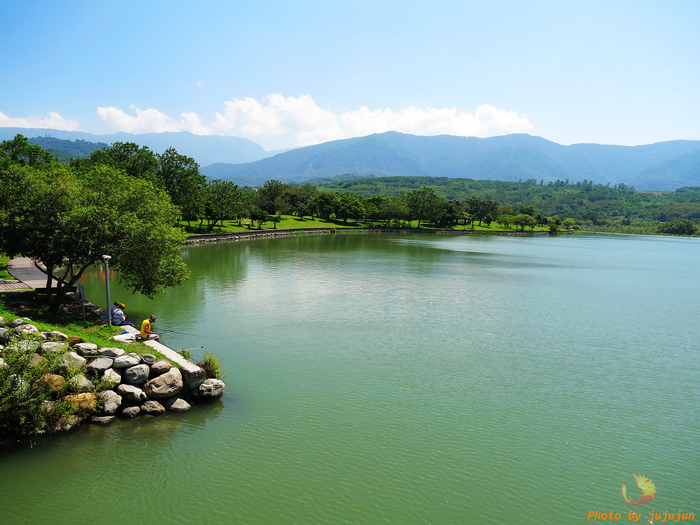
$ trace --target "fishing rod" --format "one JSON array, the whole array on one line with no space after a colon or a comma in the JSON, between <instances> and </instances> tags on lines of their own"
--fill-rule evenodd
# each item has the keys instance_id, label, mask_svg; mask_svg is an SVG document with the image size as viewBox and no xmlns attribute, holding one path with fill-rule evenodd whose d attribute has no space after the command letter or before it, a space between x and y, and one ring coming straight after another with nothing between
<instances>
[{"instance_id":1,"label":"fishing rod","mask_svg":"<svg viewBox=\"0 0 700 525\"><path fill-rule=\"evenodd\" d=\"M158 331L161 332L168 332L181 334L190 336L195 337L206 337L206 336L199 334L194 334L186 332L176 330L168 329L162 329Z\"/></svg>"}]
</instances>

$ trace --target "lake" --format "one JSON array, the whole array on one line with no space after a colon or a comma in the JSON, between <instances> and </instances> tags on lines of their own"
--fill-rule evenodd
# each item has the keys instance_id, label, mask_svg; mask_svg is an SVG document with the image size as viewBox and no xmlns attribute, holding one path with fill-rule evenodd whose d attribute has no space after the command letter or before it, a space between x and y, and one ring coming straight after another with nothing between
<instances>
[{"instance_id":1,"label":"lake","mask_svg":"<svg viewBox=\"0 0 700 525\"><path fill-rule=\"evenodd\" d=\"M41 439L34 447L18 446L0 451L0 515L3 523L402 523L556 524L593 522L588 513L641 513L645 524L650 512L700 512L697 496L700 485L700 371L699 348L700 239L609 235L512 237L350 234L296 236L192 246L182 252L193 273L190 281L151 300L126 292L112 279L112 299L127 303L126 317L136 323L154 312L157 330L173 329L162 337L171 348L192 348L195 360L208 351L222 356L227 385L223 399L182 413L117 422L105 427L85 425L74 433ZM659 490L654 501L633 507L622 500L620 487L624 479L633 502L641 496L630 473L647 475ZM88 298L104 307L104 281L97 269L84 280Z\"/></svg>"}]
</instances>

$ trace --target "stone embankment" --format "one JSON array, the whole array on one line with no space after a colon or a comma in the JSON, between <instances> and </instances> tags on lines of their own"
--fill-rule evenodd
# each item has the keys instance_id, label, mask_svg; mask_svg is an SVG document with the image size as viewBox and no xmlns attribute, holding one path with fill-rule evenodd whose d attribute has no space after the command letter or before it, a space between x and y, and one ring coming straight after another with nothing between
<instances>
[{"instance_id":1,"label":"stone embankment","mask_svg":"<svg viewBox=\"0 0 700 525\"><path fill-rule=\"evenodd\" d=\"M393 228L389 229L379 228L301 228L297 229L288 229L256 230L237 232L229 232L211 233L192 235L185 240L185 245L227 241L236 241L248 239L277 237L293 235L312 234L310 235L347 233L433 233L429 230L421 230L402 228Z\"/></svg>"},{"instance_id":2,"label":"stone embankment","mask_svg":"<svg viewBox=\"0 0 700 525\"><path fill-rule=\"evenodd\" d=\"M54 430L69 430L86 420L96 423L109 423L118 415L130 418L140 414L159 415L169 411L179 412L189 410L192 400L221 397L225 384L220 380L206 377L202 369L194 365L163 345L156 347L161 354L164 349L177 355L179 368L166 359L158 359L152 354L127 353L124 349L116 347L99 347L78 337L69 337L59 331L41 332L27 319L19 318L8 324L0 316L0 367L8 366L2 359L3 355L20 352L29 355L33 367L47 358L54 362L53 373L44 374L32 385L24 385L19 378L17 388L32 392L48 393L52 403L62 400L72 404L74 414L62 419Z\"/></svg>"},{"instance_id":3,"label":"stone embankment","mask_svg":"<svg viewBox=\"0 0 700 525\"><path fill-rule=\"evenodd\" d=\"M411 234L415 233L449 235L495 235L518 236L551 235L550 231L512 231L454 230L434 230L407 228L329 228L302 229L256 230L237 232L229 232L211 233L192 235L185 240L186 245L228 241L236 241L259 238L269 238L293 235L308 234L316 235L320 234L357 233L382 233Z\"/></svg>"}]
</instances>

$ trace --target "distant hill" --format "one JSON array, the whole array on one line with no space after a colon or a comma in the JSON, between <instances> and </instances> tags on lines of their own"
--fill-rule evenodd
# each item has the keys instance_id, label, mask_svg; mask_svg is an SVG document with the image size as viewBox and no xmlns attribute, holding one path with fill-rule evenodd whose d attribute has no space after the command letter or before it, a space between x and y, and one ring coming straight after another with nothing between
<instances>
[{"instance_id":1,"label":"distant hill","mask_svg":"<svg viewBox=\"0 0 700 525\"><path fill-rule=\"evenodd\" d=\"M73 141L65 139L60 139L52 137L34 137L27 139L29 143L41 146L45 150L49 152L59 159L65 162L69 162L73 158L86 158L94 151L108 146L108 144L99 142L92 142L81 140L77 140Z\"/></svg>"},{"instance_id":2,"label":"distant hill","mask_svg":"<svg viewBox=\"0 0 700 525\"><path fill-rule=\"evenodd\" d=\"M591 144L560 145L542 138L523 134L486 138L447 136L419 136L389 132L362 137L335 141L297 149L253 162L235 165L218 163L201 169L208 176L234 181L239 184L257 186L272 178L286 182L302 182L313 179L328 178L343 174L385 176L401 175L405 176L460 177L482 180L515 181L533 179L546 181L564 180L631 185L640 190L672 190L685 186L700 186L700 141L673 141L633 147Z\"/></svg>"},{"instance_id":3,"label":"distant hill","mask_svg":"<svg viewBox=\"0 0 700 525\"><path fill-rule=\"evenodd\" d=\"M163 153L166 149L173 147L181 154L193 158L202 166L218 162L237 163L252 162L266 157L272 154L253 141L238 137L206 136L195 135L188 132L135 134L121 133L106 135L96 135L88 133L32 128L6 128L0 127L0 141L11 139L17 134L21 134L28 138L36 137L65 139L73 141L79 140L110 145L115 142L132 142L141 146L145 146L157 153Z\"/></svg>"}]
</instances>

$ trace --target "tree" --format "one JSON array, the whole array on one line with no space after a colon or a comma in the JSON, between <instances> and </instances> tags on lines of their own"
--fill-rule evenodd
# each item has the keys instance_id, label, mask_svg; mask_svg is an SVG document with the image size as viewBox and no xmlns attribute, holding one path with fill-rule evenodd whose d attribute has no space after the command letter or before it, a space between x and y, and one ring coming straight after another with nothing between
<instances>
[{"instance_id":1,"label":"tree","mask_svg":"<svg viewBox=\"0 0 700 525\"><path fill-rule=\"evenodd\" d=\"M15 164L33 166L49 165L58 161L54 156L37 145L31 145L25 136L18 134L12 140L4 141L0 145L0 168L6 168L11 164Z\"/></svg>"},{"instance_id":2,"label":"tree","mask_svg":"<svg viewBox=\"0 0 700 525\"><path fill-rule=\"evenodd\" d=\"M357 220L364 217L365 211L361 201L357 195L349 193L344 193L338 195L335 199L335 215L337 219L342 219L346 224L348 219Z\"/></svg>"},{"instance_id":3,"label":"tree","mask_svg":"<svg viewBox=\"0 0 700 525\"><path fill-rule=\"evenodd\" d=\"M526 228L524 227L528 227L532 230L537 225L536 220L532 216L525 214L520 213L513 220L513 224L520 226L522 232Z\"/></svg>"},{"instance_id":4,"label":"tree","mask_svg":"<svg viewBox=\"0 0 700 525\"><path fill-rule=\"evenodd\" d=\"M167 192L173 203L180 208L182 219L189 217L196 219L203 212L205 200L206 182L206 177L199 172L199 166L192 158L181 155L173 148L169 148L161 155L156 155L158 166L156 177L157 184Z\"/></svg>"},{"instance_id":5,"label":"tree","mask_svg":"<svg viewBox=\"0 0 700 525\"><path fill-rule=\"evenodd\" d=\"M208 227L211 232L217 224L229 219L238 219L237 212L240 208L240 203L243 198L242 192L238 186L231 181L225 181L218 179L210 180L206 188L207 195L204 216L209 223Z\"/></svg>"},{"instance_id":6,"label":"tree","mask_svg":"<svg viewBox=\"0 0 700 525\"><path fill-rule=\"evenodd\" d=\"M283 190L281 194L276 199L274 203L274 208L279 212L285 214L297 214L302 220L305 215L313 216L317 208L316 203L314 199L314 195L316 188L310 185L302 186L290 186Z\"/></svg>"},{"instance_id":7,"label":"tree","mask_svg":"<svg viewBox=\"0 0 700 525\"><path fill-rule=\"evenodd\" d=\"M380 210L380 216L390 224L394 220L399 226L401 221L409 219L410 211L404 199L400 197L389 197L383 201Z\"/></svg>"},{"instance_id":8,"label":"tree","mask_svg":"<svg viewBox=\"0 0 700 525\"><path fill-rule=\"evenodd\" d=\"M561 223L561 227L567 230L573 229L577 229L578 227L575 220L572 218L566 218Z\"/></svg>"},{"instance_id":9,"label":"tree","mask_svg":"<svg viewBox=\"0 0 700 525\"><path fill-rule=\"evenodd\" d=\"M420 189L413 190L403 195L409 210L411 219L418 219L417 227L420 228L420 222L428 220L434 217L436 210L438 210L442 199L436 193L434 189L428 186L424 186Z\"/></svg>"},{"instance_id":10,"label":"tree","mask_svg":"<svg viewBox=\"0 0 700 525\"><path fill-rule=\"evenodd\" d=\"M128 175L135 178L146 180L157 186L159 185L159 178L158 176L159 164L157 156L147 147L141 147L134 143L129 143L115 142L111 147L105 148L92 152L88 159L77 160L72 162L73 167L83 168L98 165L105 165L117 168L122 170Z\"/></svg>"},{"instance_id":11,"label":"tree","mask_svg":"<svg viewBox=\"0 0 700 525\"><path fill-rule=\"evenodd\" d=\"M694 235L697 231L697 227L690 220L677 219L664 223L660 224L657 229L658 232L663 234L682 235Z\"/></svg>"},{"instance_id":12,"label":"tree","mask_svg":"<svg viewBox=\"0 0 700 525\"><path fill-rule=\"evenodd\" d=\"M277 180L269 180L264 183L263 187L259 188L254 196L252 204L264 210L269 214L273 214L277 211L275 208L275 203L277 199L284 191L287 187L287 185Z\"/></svg>"},{"instance_id":13,"label":"tree","mask_svg":"<svg viewBox=\"0 0 700 525\"><path fill-rule=\"evenodd\" d=\"M96 165L77 174L67 165L36 167L14 164L0 171L0 250L11 256L20 254L43 261L50 275L58 273L59 283L56 289L51 288L51 278L47 277L49 310L57 311L66 294L89 266L101 261L103 255L111 255L110 263L126 286L151 297L166 287L182 283L188 277L188 270L180 256L180 246L186 236L182 230L173 226L179 212L165 193L146 181L134 178L112 167Z\"/></svg>"},{"instance_id":14,"label":"tree","mask_svg":"<svg viewBox=\"0 0 700 525\"><path fill-rule=\"evenodd\" d=\"M271 216L265 211L256 206L251 206L250 213L250 219L257 223L257 229L262 229L262 225L269 220L271 220Z\"/></svg>"},{"instance_id":15,"label":"tree","mask_svg":"<svg viewBox=\"0 0 700 525\"><path fill-rule=\"evenodd\" d=\"M474 222L476 220L478 220L481 227L483 221L489 216L491 217L491 222L496 214L498 207L498 202L493 200L487 199L477 196L473 196L466 199L465 206L467 213L472 216Z\"/></svg>"}]
</instances>

